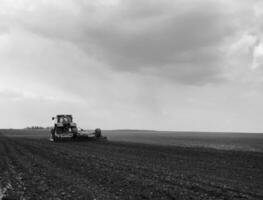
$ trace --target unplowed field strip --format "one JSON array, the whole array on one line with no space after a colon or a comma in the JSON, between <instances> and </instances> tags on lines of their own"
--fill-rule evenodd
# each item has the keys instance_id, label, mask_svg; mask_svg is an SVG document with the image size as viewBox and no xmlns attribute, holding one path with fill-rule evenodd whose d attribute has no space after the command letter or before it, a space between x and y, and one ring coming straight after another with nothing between
<instances>
[{"instance_id":1,"label":"unplowed field strip","mask_svg":"<svg viewBox=\"0 0 263 200\"><path fill-rule=\"evenodd\" d=\"M201 148L167 147L163 146L136 144L120 142L66 142L52 143L46 139L37 138L7 137L0 134L0 187L3 194L18 199L181 199L263 199L263 153L230 151L223 151Z\"/></svg>"}]
</instances>

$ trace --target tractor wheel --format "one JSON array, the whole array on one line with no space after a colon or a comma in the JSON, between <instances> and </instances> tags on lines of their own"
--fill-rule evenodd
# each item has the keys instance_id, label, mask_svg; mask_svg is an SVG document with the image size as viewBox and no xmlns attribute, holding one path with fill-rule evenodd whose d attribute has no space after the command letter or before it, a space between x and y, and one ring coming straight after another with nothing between
<instances>
[{"instance_id":1,"label":"tractor wheel","mask_svg":"<svg viewBox=\"0 0 263 200\"><path fill-rule=\"evenodd\" d=\"M97 128L96 130L95 128L95 135L97 138L101 137L101 129Z\"/></svg>"},{"instance_id":2,"label":"tractor wheel","mask_svg":"<svg viewBox=\"0 0 263 200\"><path fill-rule=\"evenodd\" d=\"M50 132L50 141L55 141L54 138L55 135L54 134L55 131L53 127Z\"/></svg>"},{"instance_id":3,"label":"tractor wheel","mask_svg":"<svg viewBox=\"0 0 263 200\"><path fill-rule=\"evenodd\" d=\"M56 133L57 129L54 129L52 133L52 137L54 142L58 141L59 138L56 136Z\"/></svg>"},{"instance_id":4,"label":"tractor wheel","mask_svg":"<svg viewBox=\"0 0 263 200\"><path fill-rule=\"evenodd\" d=\"M55 133L51 133L51 141L56 142L58 139L59 138L55 136Z\"/></svg>"},{"instance_id":5,"label":"tractor wheel","mask_svg":"<svg viewBox=\"0 0 263 200\"><path fill-rule=\"evenodd\" d=\"M72 137L73 140L76 140L77 138L77 134L75 132Z\"/></svg>"},{"instance_id":6,"label":"tractor wheel","mask_svg":"<svg viewBox=\"0 0 263 200\"><path fill-rule=\"evenodd\" d=\"M53 137L52 133L50 133L49 140L52 141L53 141Z\"/></svg>"},{"instance_id":7,"label":"tractor wheel","mask_svg":"<svg viewBox=\"0 0 263 200\"><path fill-rule=\"evenodd\" d=\"M53 136L53 140L54 142L58 141L58 137L56 135L55 137L55 133Z\"/></svg>"}]
</instances>

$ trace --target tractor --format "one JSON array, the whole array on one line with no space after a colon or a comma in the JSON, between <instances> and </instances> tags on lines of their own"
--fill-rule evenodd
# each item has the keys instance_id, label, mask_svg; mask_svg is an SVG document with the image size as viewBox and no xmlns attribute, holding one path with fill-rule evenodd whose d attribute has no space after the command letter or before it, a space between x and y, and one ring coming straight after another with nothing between
<instances>
[{"instance_id":1,"label":"tractor","mask_svg":"<svg viewBox=\"0 0 263 200\"><path fill-rule=\"evenodd\" d=\"M73 123L73 119L72 115L62 114L60 115L55 116L57 117L52 117L52 119L54 122L54 127L52 127L50 135L50 141L56 141L61 140L65 138L69 138L74 140L85 139L106 139L106 137L102 137L101 133L101 129L98 128L93 131L86 131L82 129L78 131L77 125L74 121Z\"/></svg>"}]
</instances>

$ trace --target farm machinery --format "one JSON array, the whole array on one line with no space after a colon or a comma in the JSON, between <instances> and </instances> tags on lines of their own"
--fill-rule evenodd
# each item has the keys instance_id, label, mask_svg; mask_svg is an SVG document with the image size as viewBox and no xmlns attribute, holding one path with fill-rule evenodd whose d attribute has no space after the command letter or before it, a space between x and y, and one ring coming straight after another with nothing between
<instances>
[{"instance_id":1,"label":"farm machinery","mask_svg":"<svg viewBox=\"0 0 263 200\"><path fill-rule=\"evenodd\" d=\"M73 120L73 119L72 115L68 115L62 114L60 115L55 116L57 117L52 117L53 122L54 120L54 125L51 130L50 135L50 141L57 141L62 140L68 138L68 139L77 140L86 140L84 139L91 140L106 139L106 137L103 137L101 133L101 129L98 128L94 131L84 130L82 129L78 130L77 125Z\"/></svg>"}]
</instances>

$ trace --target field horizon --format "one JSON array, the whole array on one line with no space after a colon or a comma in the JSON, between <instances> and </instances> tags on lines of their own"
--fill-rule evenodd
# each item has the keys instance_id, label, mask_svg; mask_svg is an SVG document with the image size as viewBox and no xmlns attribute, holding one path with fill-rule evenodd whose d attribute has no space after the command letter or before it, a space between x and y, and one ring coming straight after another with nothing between
<instances>
[{"instance_id":1,"label":"field horizon","mask_svg":"<svg viewBox=\"0 0 263 200\"><path fill-rule=\"evenodd\" d=\"M179 133L192 133L196 134L200 133L223 134L263 134L263 130L262 132L238 131L203 131L185 130L170 130L152 129L141 129L123 128L117 129L119 128L114 128L112 129L101 129L104 131L122 131L141 132L154 132ZM18 130L33 129L37 129L35 130L42 129L48 129L52 127L33 126L22 128L11 128L13 127L5 128L1 128L0 126L0 130ZM83 128L86 130L92 130L89 128ZM39 128L29 128L31 127L41 127Z\"/></svg>"},{"instance_id":2,"label":"field horizon","mask_svg":"<svg viewBox=\"0 0 263 200\"><path fill-rule=\"evenodd\" d=\"M263 134L258 133L222 132L208 132L186 131L165 131L149 130L127 129L116 129L114 130L102 130L103 135L107 136L109 140L114 141L126 142L147 144L167 146L199 147L216 149L223 150L250 151L257 152L263 152ZM9 136L16 137L27 137L48 138L50 131L47 129L0 129L7 133Z\"/></svg>"}]
</instances>

